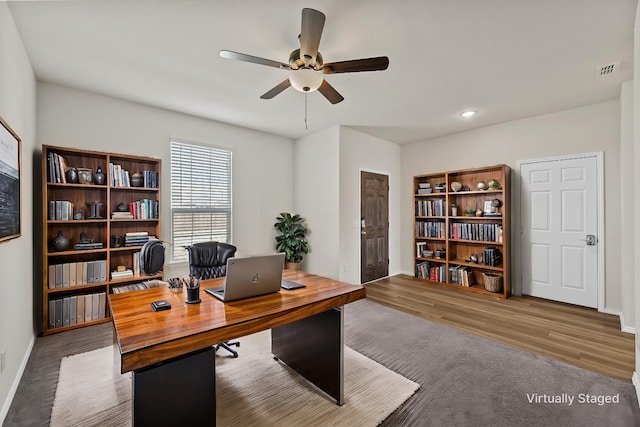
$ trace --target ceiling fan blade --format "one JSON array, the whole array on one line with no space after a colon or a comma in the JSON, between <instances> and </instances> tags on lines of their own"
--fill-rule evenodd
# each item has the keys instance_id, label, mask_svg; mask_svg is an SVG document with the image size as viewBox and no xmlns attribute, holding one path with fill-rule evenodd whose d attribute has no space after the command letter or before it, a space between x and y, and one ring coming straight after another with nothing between
<instances>
[{"instance_id":1,"label":"ceiling fan blade","mask_svg":"<svg viewBox=\"0 0 640 427\"><path fill-rule=\"evenodd\" d=\"M313 64L315 63L325 20L325 16L323 13L313 9L307 8L302 9L302 21L300 39L300 55L306 65Z\"/></svg>"},{"instance_id":2,"label":"ceiling fan blade","mask_svg":"<svg viewBox=\"0 0 640 427\"><path fill-rule=\"evenodd\" d=\"M336 104L344 100L344 97L339 93L324 79L318 90L332 104Z\"/></svg>"},{"instance_id":3,"label":"ceiling fan blade","mask_svg":"<svg viewBox=\"0 0 640 427\"><path fill-rule=\"evenodd\" d=\"M291 69L290 65L276 61L254 56L226 50L221 50L219 53L222 58L254 63L256 64L269 66L282 69Z\"/></svg>"},{"instance_id":4,"label":"ceiling fan blade","mask_svg":"<svg viewBox=\"0 0 640 427\"><path fill-rule=\"evenodd\" d=\"M259 98L263 99L271 99L292 85L288 79L285 80L270 90L268 91Z\"/></svg>"},{"instance_id":5,"label":"ceiling fan blade","mask_svg":"<svg viewBox=\"0 0 640 427\"><path fill-rule=\"evenodd\" d=\"M336 62L324 64L321 71L325 74L344 73L370 71L379 71L387 69L389 64L389 59L385 56L381 57L369 58Z\"/></svg>"}]
</instances>

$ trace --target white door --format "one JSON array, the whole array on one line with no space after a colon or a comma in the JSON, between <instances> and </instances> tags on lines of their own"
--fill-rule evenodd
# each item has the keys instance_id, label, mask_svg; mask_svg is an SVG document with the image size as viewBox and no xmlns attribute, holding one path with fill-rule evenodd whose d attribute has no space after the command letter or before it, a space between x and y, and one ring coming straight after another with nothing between
<instances>
[{"instance_id":1,"label":"white door","mask_svg":"<svg viewBox=\"0 0 640 427\"><path fill-rule=\"evenodd\" d=\"M595 308L598 307L598 181L597 156L524 163L520 165L521 187L522 254L522 290L523 294Z\"/></svg>"}]
</instances>

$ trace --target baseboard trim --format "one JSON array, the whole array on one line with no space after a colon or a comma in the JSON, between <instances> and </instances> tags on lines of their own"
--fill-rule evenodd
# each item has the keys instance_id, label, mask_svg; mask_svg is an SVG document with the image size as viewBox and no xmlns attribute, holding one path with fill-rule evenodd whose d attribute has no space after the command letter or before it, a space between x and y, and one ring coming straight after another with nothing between
<instances>
[{"instance_id":1,"label":"baseboard trim","mask_svg":"<svg viewBox=\"0 0 640 427\"><path fill-rule=\"evenodd\" d=\"M638 400L638 404L640 408L640 380L636 371L635 370L632 376L632 382L635 387L636 392L636 396Z\"/></svg>"},{"instance_id":2,"label":"baseboard trim","mask_svg":"<svg viewBox=\"0 0 640 427\"><path fill-rule=\"evenodd\" d=\"M21 379L25 371L29 358L34 346L35 342L35 336L32 336L25 354L19 367L17 374L14 379L13 383L11 387L0 412L0 426L3 425L14 397L16 393Z\"/></svg>"},{"instance_id":3,"label":"baseboard trim","mask_svg":"<svg viewBox=\"0 0 640 427\"><path fill-rule=\"evenodd\" d=\"M602 310L602 312L606 314L609 314L614 315L619 317L620 325L620 330L623 332L636 334L636 328L633 326L628 326L625 321L623 312L618 311L604 308L606 309Z\"/></svg>"}]
</instances>

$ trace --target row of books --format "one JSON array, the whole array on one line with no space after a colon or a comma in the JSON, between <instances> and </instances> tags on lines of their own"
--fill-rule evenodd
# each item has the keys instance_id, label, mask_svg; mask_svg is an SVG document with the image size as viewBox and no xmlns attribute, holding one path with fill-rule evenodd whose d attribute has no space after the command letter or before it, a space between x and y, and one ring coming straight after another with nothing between
<instances>
[{"instance_id":1,"label":"row of books","mask_svg":"<svg viewBox=\"0 0 640 427\"><path fill-rule=\"evenodd\" d=\"M415 213L416 216L445 216L447 211L447 207L445 199L434 199L432 200L417 200L415 203L416 206Z\"/></svg>"},{"instance_id":2,"label":"row of books","mask_svg":"<svg viewBox=\"0 0 640 427\"><path fill-rule=\"evenodd\" d=\"M111 279L117 279L130 278L134 277L134 273L132 269L125 269L123 270L115 270L111 272Z\"/></svg>"},{"instance_id":3,"label":"row of books","mask_svg":"<svg viewBox=\"0 0 640 427\"><path fill-rule=\"evenodd\" d=\"M128 211L113 211L112 214L111 218L114 219L134 219L133 213Z\"/></svg>"},{"instance_id":4,"label":"row of books","mask_svg":"<svg viewBox=\"0 0 640 427\"><path fill-rule=\"evenodd\" d=\"M485 265L496 267L502 265L502 255L499 249L494 247L489 247L484 249L484 261Z\"/></svg>"},{"instance_id":5,"label":"row of books","mask_svg":"<svg viewBox=\"0 0 640 427\"><path fill-rule=\"evenodd\" d=\"M112 288L112 292L115 294L147 289L147 285L143 282L138 282Z\"/></svg>"},{"instance_id":6,"label":"row of books","mask_svg":"<svg viewBox=\"0 0 640 427\"><path fill-rule=\"evenodd\" d=\"M483 224L477 223L452 223L450 226L450 238L457 240L471 240L478 241L499 242L501 243L503 239L503 229L501 224L495 224L487 223Z\"/></svg>"},{"instance_id":7,"label":"row of books","mask_svg":"<svg viewBox=\"0 0 640 427\"><path fill-rule=\"evenodd\" d=\"M150 238L148 232L144 231L140 231L136 232L129 232L125 233L124 246L141 246L145 244ZM150 237L155 237L154 235Z\"/></svg>"},{"instance_id":8,"label":"row of books","mask_svg":"<svg viewBox=\"0 0 640 427\"><path fill-rule=\"evenodd\" d=\"M444 222L430 221L417 221L415 224L415 236L419 237L445 238L446 227Z\"/></svg>"},{"instance_id":9,"label":"row of books","mask_svg":"<svg viewBox=\"0 0 640 427\"><path fill-rule=\"evenodd\" d=\"M65 200L52 200L48 202L48 220L73 220L74 206L72 202Z\"/></svg>"},{"instance_id":10,"label":"row of books","mask_svg":"<svg viewBox=\"0 0 640 427\"><path fill-rule=\"evenodd\" d=\"M73 262L49 265L48 284L49 289L69 287L97 283L106 282L107 278L106 273L107 271L106 260L95 260L97 261Z\"/></svg>"},{"instance_id":11,"label":"row of books","mask_svg":"<svg viewBox=\"0 0 640 427\"><path fill-rule=\"evenodd\" d=\"M424 261L416 264L416 277L419 278L426 279L438 282L446 282L446 266L441 264L428 262L429 261Z\"/></svg>"},{"instance_id":12,"label":"row of books","mask_svg":"<svg viewBox=\"0 0 640 427\"><path fill-rule=\"evenodd\" d=\"M417 194L431 194L433 190L430 183L426 182L428 183L419 183L418 185Z\"/></svg>"},{"instance_id":13,"label":"row of books","mask_svg":"<svg viewBox=\"0 0 640 427\"><path fill-rule=\"evenodd\" d=\"M155 219L159 218L159 203L157 200L147 199L142 199L137 201L129 203L129 212L133 215L133 219Z\"/></svg>"},{"instance_id":14,"label":"row of books","mask_svg":"<svg viewBox=\"0 0 640 427\"><path fill-rule=\"evenodd\" d=\"M106 292L81 295L75 295L58 299L49 300L48 313L48 321L49 329L59 328L106 318L105 317L106 311Z\"/></svg>"},{"instance_id":15,"label":"row of books","mask_svg":"<svg viewBox=\"0 0 640 427\"><path fill-rule=\"evenodd\" d=\"M117 187L131 187L129 172L122 167L121 165L110 162L109 164L110 180L110 185Z\"/></svg>"},{"instance_id":16,"label":"row of books","mask_svg":"<svg viewBox=\"0 0 640 427\"><path fill-rule=\"evenodd\" d=\"M110 179L110 185L116 187L132 187L131 181L131 177L128 170L124 169L120 164L109 163ZM140 173L142 180L142 187L151 188L158 188L158 174L156 171L148 170L144 170Z\"/></svg>"},{"instance_id":17,"label":"row of books","mask_svg":"<svg viewBox=\"0 0 640 427\"><path fill-rule=\"evenodd\" d=\"M58 154L53 152L49 152L47 156L48 166L48 182L55 183L66 183L66 178L65 174L68 168L65 160L62 156Z\"/></svg>"},{"instance_id":18,"label":"row of books","mask_svg":"<svg viewBox=\"0 0 640 427\"><path fill-rule=\"evenodd\" d=\"M466 266L456 265L449 267L449 283L454 284L460 285L466 287L472 286L476 284L476 279L474 274L472 270Z\"/></svg>"},{"instance_id":19,"label":"row of books","mask_svg":"<svg viewBox=\"0 0 640 427\"><path fill-rule=\"evenodd\" d=\"M155 171L151 170L143 170L141 173L143 181L143 185L141 186L148 188L158 188L159 182L159 173Z\"/></svg>"}]
</instances>

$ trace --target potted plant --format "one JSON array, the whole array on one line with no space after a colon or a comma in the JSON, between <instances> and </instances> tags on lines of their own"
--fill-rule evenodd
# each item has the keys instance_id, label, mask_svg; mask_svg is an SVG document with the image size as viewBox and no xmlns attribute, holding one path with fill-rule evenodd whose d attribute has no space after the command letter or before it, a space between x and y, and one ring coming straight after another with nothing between
<instances>
[{"instance_id":1,"label":"potted plant","mask_svg":"<svg viewBox=\"0 0 640 427\"><path fill-rule=\"evenodd\" d=\"M291 214L287 212L283 212L276 218L277 222L273 225L280 234L276 236L276 251L285 253L285 268L299 269L299 264L303 259L303 254L308 254L309 249L305 236L307 232L307 228L303 223L304 219L298 214Z\"/></svg>"},{"instance_id":2,"label":"potted plant","mask_svg":"<svg viewBox=\"0 0 640 427\"><path fill-rule=\"evenodd\" d=\"M476 208L473 206L469 205L465 211L465 216L471 217L475 215L476 211Z\"/></svg>"}]
</instances>

